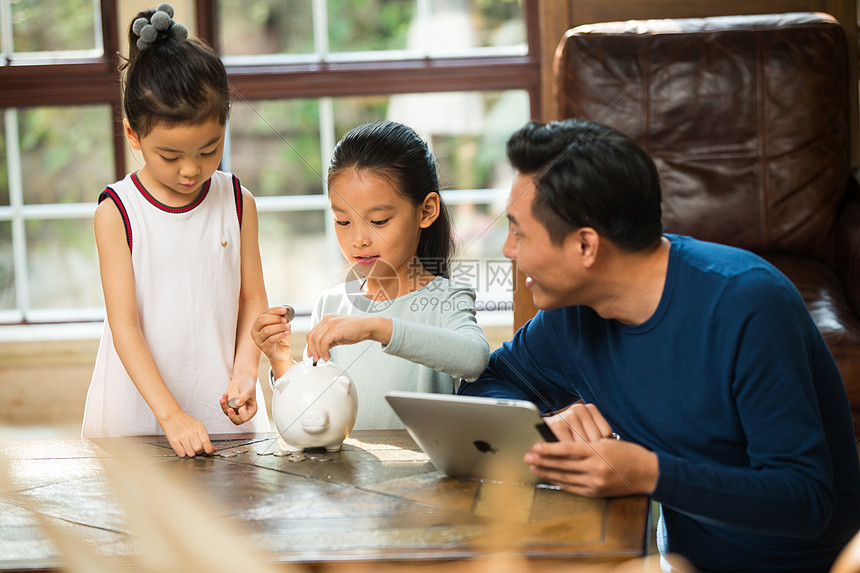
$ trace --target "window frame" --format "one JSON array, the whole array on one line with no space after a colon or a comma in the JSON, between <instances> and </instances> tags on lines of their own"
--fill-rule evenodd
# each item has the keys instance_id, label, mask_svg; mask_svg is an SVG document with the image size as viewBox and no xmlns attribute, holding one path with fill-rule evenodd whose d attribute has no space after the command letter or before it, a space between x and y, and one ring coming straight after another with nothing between
<instances>
[{"instance_id":1,"label":"window frame","mask_svg":"<svg viewBox=\"0 0 860 573\"><path fill-rule=\"evenodd\" d=\"M109 105L111 109L111 132L113 136L114 173L125 173L125 140L122 124L123 115L118 73L119 55L119 43L116 0L100 0L99 5L101 28L102 52L100 56L86 57L77 52L71 57L55 57L48 53L16 58L14 54L4 54L0 61L0 110L3 114L33 107L51 106L66 107L100 105ZM28 221L66 219L73 220L91 217L94 203L26 204L10 187L10 204L0 206L0 221L9 221L12 227L13 266L16 270L15 277L16 306L10 310L0 312L0 325L79 323L104 320L92 315L92 309L33 310L30 305L30 293L27 268L28 264L24 226ZM17 126L11 130L7 124L7 133L17 134ZM19 171L19 167L9 166L11 183L12 171Z\"/></svg>"},{"instance_id":2,"label":"window frame","mask_svg":"<svg viewBox=\"0 0 860 573\"><path fill-rule=\"evenodd\" d=\"M523 90L528 93L530 104L529 114L533 120L542 117L540 17L538 0L522 0L526 26L527 54L456 57L437 56L414 59L363 59L348 62L334 54L319 61L303 61L295 63L247 64L225 62L230 87L240 97L248 101L307 98L326 100L342 97L451 92ZM218 53L222 53L218 37L218 10L213 0L195 0L197 36L211 45ZM318 198L305 196L281 198L257 197L258 212L293 211L286 204L301 203L300 209L308 209L307 202L326 206L324 195ZM451 205L471 199L487 201L492 195L485 190L451 190L442 192L446 202ZM330 218L326 218L327 254L336 261L340 256ZM327 163L327 153L334 144L333 140L323 152L323 166ZM331 276L332 281L337 282L337 276Z\"/></svg>"},{"instance_id":3,"label":"window frame","mask_svg":"<svg viewBox=\"0 0 860 573\"><path fill-rule=\"evenodd\" d=\"M111 104L113 112L114 155L116 173L123 173L125 169L124 137L122 127L122 106L117 68L119 63L119 45L116 0L100 0L103 49L103 56L91 58L78 57L66 59L46 57L37 59L27 58L18 62L13 58L4 60L0 66L0 82L4 87L0 92L0 108L16 108L42 106L62 106Z\"/></svg>"},{"instance_id":4,"label":"window frame","mask_svg":"<svg viewBox=\"0 0 860 573\"><path fill-rule=\"evenodd\" d=\"M289 64L257 65L227 65L227 72L231 87L244 98L249 100L268 99L358 96L455 91L484 91L514 89L524 89L529 93L531 104L531 116L536 119L541 113L538 14L538 0L523 0L527 31L528 55L477 57L440 57L404 60L373 60L350 62L327 61ZM218 17L215 3L210 0L196 0L197 34L221 53L217 35Z\"/></svg>"},{"instance_id":5,"label":"window frame","mask_svg":"<svg viewBox=\"0 0 860 573\"><path fill-rule=\"evenodd\" d=\"M528 49L527 54L456 57L427 57L415 59L371 59L355 61L339 61L336 56L315 62L270 64L226 64L230 86L240 98L251 100L314 98L327 99L342 97L461 91L498 91L516 89L529 93L531 118L541 117L541 77L538 0L523 0ZM123 116L119 71L121 35L125 26L118 23L118 0L99 0L103 54L92 58L76 54L69 58L53 57L49 54L16 58L13 53L0 60L0 111L46 106L111 105L115 179L127 173L127 151L122 122ZM14 230L30 220L77 219L87 216L94 204L88 203L41 205L18 204L0 207L0 221L11 221L13 225L13 250L18 264L28 265L26 243L17 245ZM16 273L16 291L21 298L13 310L0 312L0 322L4 325L36 323L49 324L101 321L89 314L92 309L33 310L29 305L29 286L17 284L27 280ZM196 35L210 44L220 53L217 37L217 6L210 0L195 0ZM260 203L261 211L295 211L310 208L301 202L313 202L313 210L318 210L317 197L273 197ZM488 190L445 191L448 202L481 201Z\"/></svg>"}]
</instances>

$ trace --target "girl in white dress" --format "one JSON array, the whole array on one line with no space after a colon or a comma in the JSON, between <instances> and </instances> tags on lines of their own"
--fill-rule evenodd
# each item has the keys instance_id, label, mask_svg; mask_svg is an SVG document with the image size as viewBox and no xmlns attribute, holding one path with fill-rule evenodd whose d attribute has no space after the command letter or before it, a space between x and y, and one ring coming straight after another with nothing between
<instances>
[{"instance_id":1,"label":"girl in white dress","mask_svg":"<svg viewBox=\"0 0 860 573\"><path fill-rule=\"evenodd\" d=\"M107 317L87 400L82 431L84 438L164 434L179 457L215 451L208 434L269 431L268 417L257 379L260 351L248 333L255 317L267 307L257 235L258 227L255 200L234 175L217 171L222 153L230 101L226 72L217 54L172 19L173 7L162 3L157 10L140 12L129 28L130 53L123 65L124 129L130 146L141 153L145 165L103 191L93 220ZM227 406L229 398L235 398L236 408Z\"/></svg>"},{"instance_id":2,"label":"girl in white dress","mask_svg":"<svg viewBox=\"0 0 860 573\"><path fill-rule=\"evenodd\" d=\"M307 336L307 356L332 361L347 371L356 385L359 403L355 429L384 429L404 427L383 398L388 390L405 390L452 394L459 379L474 380L483 372L489 360L489 344L476 319L474 288L449 280L453 247L452 230L447 211L440 197L436 161L427 144L411 128L395 122L385 121L354 127L335 147L328 173L329 195L339 246L357 278L321 293L312 318L314 326ZM291 325L283 316L285 307L273 307L258 317L251 332L254 339L270 360L273 378L279 377L295 363L290 355Z\"/></svg>"}]
</instances>

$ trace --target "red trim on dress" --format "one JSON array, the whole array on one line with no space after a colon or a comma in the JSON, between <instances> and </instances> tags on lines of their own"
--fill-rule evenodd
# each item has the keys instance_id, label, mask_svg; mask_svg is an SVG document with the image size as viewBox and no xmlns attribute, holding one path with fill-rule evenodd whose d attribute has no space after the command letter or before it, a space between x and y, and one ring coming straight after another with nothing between
<instances>
[{"instance_id":1,"label":"red trim on dress","mask_svg":"<svg viewBox=\"0 0 860 573\"><path fill-rule=\"evenodd\" d=\"M241 229L243 218L243 198L241 186L239 179L234 175L232 175L233 186L234 190L234 196L238 220L240 229Z\"/></svg>"},{"instance_id":2,"label":"red trim on dress","mask_svg":"<svg viewBox=\"0 0 860 573\"><path fill-rule=\"evenodd\" d=\"M179 207L171 207L159 201L148 192L140 181L136 172L131 175L132 181L137 189L150 204L163 211L171 213L185 213L191 211L203 201L207 195L211 184L211 178L204 183L200 192L197 198L187 205Z\"/></svg>"},{"instance_id":3,"label":"red trim on dress","mask_svg":"<svg viewBox=\"0 0 860 573\"><path fill-rule=\"evenodd\" d=\"M107 187L99 194L98 203L100 203L104 200L110 198L114 203L118 209L122 218L125 230L127 241L130 251L132 250L132 232L130 220L127 212L120 198L112 188Z\"/></svg>"}]
</instances>

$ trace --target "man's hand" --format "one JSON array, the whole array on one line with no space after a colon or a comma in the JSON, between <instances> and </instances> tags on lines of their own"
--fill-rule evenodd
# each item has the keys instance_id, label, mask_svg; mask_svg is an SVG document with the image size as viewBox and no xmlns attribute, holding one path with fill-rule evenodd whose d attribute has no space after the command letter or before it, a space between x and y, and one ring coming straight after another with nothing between
<instances>
[{"instance_id":1,"label":"man's hand","mask_svg":"<svg viewBox=\"0 0 860 573\"><path fill-rule=\"evenodd\" d=\"M597 442L603 438L612 437L612 428L599 411L595 405L577 402L560 411L554 415L546 417L545 421L553 431L560 441L571 441L583 443Z\"/></svg>"},{"instance_id":2,"label":"man's hand","mask_svg":"<svg viewBox=\"0 0 860 573\"><path fill-rule=\"evenodd\" d=\"M535 444L525 456L524 461L531 466L531 472L568 491L588 497L606 497L651 494L656 487L659 474L658 458L656 454L636 444L609 438L603 438L588 443L571 441L543 442Z\"/></svg>"}]
</instances>

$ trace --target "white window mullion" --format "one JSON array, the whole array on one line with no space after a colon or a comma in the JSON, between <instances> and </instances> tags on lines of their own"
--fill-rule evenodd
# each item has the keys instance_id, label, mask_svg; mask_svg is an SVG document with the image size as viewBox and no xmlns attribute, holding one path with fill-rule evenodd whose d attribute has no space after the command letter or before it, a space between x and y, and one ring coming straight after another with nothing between
<instances>
[{"instance_id":1,"label":"white window mullion","mask_svg":"<svg viewBox=\"0 0 860 573\"><path fill-rule=\"evenodd\" d=\"M5 60L10 58L13 51L12 18L11 17L11 6L9 0L0 0L0 52Z\"/></svg>"},{"instance_id":2,"label":"white window mullion","mask_svg":"<svg viewBox=\"0 0 860 573\"><path fill-rule=\"evenodd\" d=\"M420 50L422 59L430 57L431 47L431 39L428 30L432 15L431 0L417 0L416 9L416 20L413 24L417 29L422 31L421 36Z\"/></svg>"},{"instance_id":3,"label":"white window mullion","mask_svg":"<svg viewBox=\"0 0 860 573\"><path fill-rule=\"evenodd\" d=\"M319 116L322 171L322 185L324 196L328 197L327 178L328 167L336 141L334 120L333 101L332 97L324 97L319 99ZM343 281L342 262L342 255L337 241L334 220L330 213L327 204L324 217L325 227L325 244L327 267L327 273L330 284L336 284Z\"/></svg>"},{"instance_id":4,"label":"white window mullion","mask_svg":"<svg viewBox=\"0 0 860 573\"><path fill-rule=\"evenodd\" d=\"M101 0L93 0L94 39L94 50L98 52L100 55L104 55L104 40L102 31L101 10Z\"/></svg>"},{"instance_id":5,"label":"white window mullion","mask_svg":"<svg viewBox=\"0 0 860 573\"><path fill-rule=\"evenodd\" d=\"M328 57L329 49L327 9L327 0L313 0L312 11L314 38L314 49L317 56L320 60L324 60Z\"/></svg>"},{"instance_id":6,"label":"white window mullion","mask_svg":"<svg viewBox=\"0 0 860 573\"><path fill-rule=\"evenodd\" d=\"M5 129L11 217L13 264L15 284L16 305L25 319L30 308L29 285L26 240L26 231L23 210L23 181L21 167L21 156L19 142L17 109L10 108L4 111L5 119Z\"/></svg>"}]
</instances>

